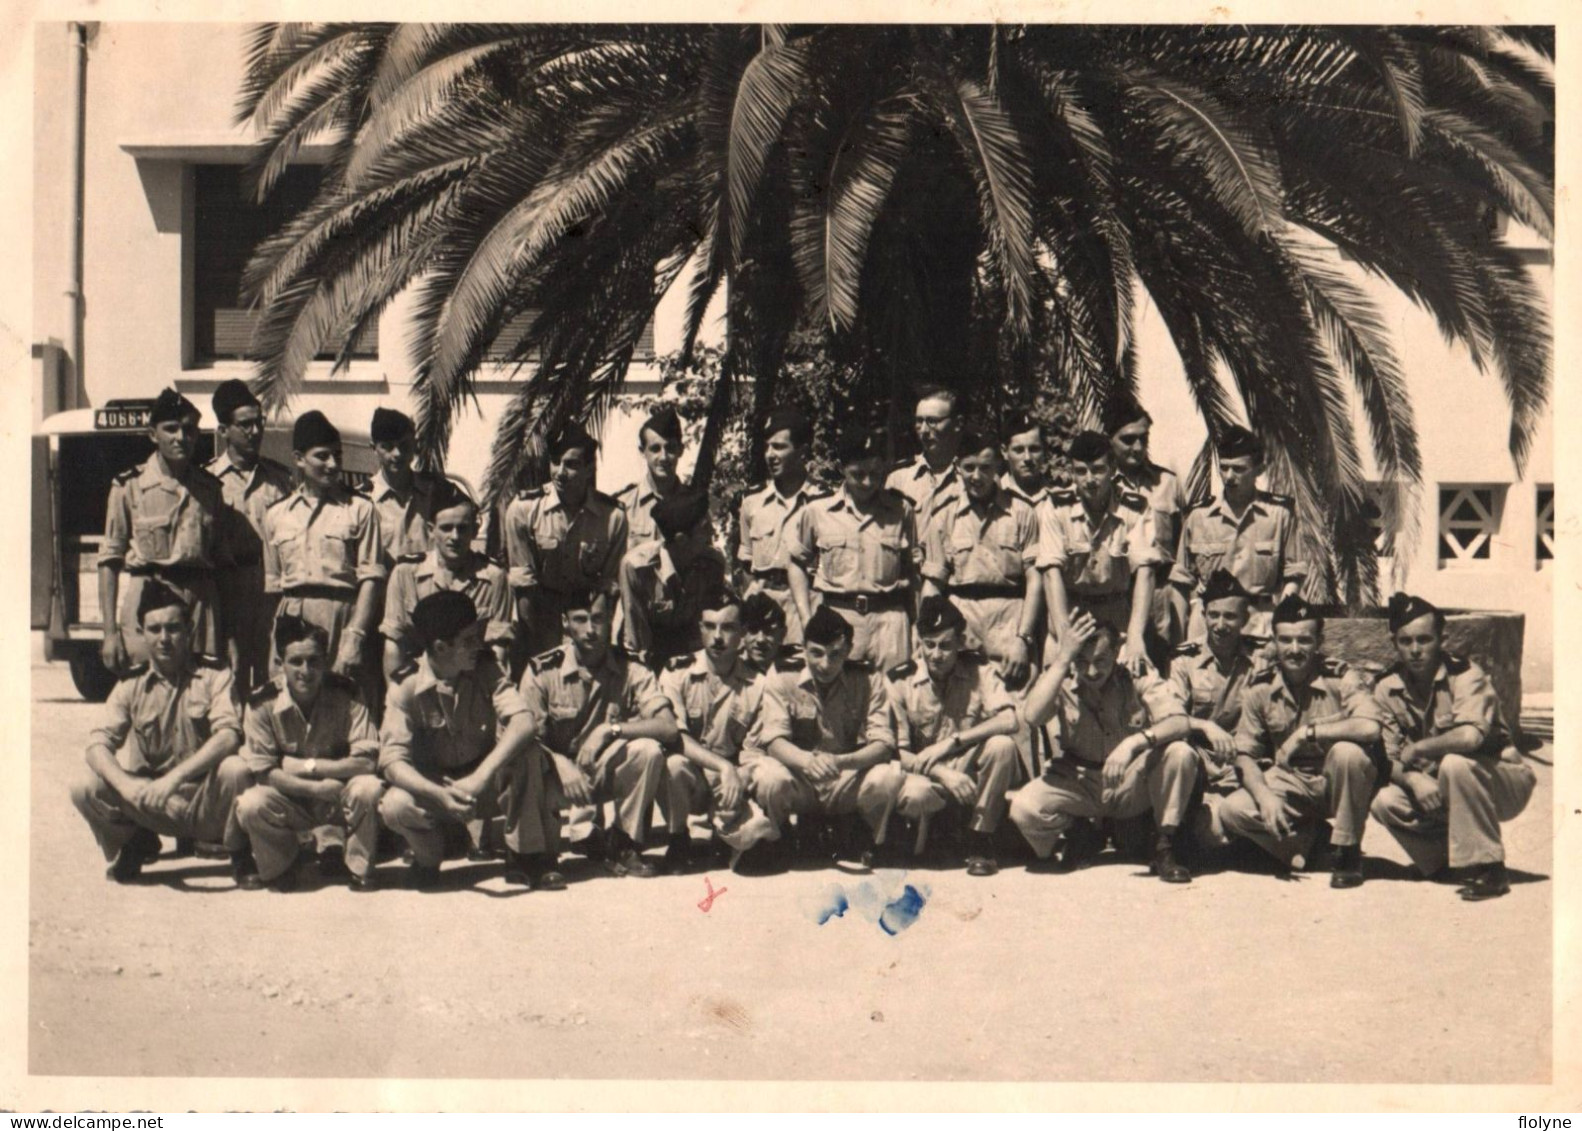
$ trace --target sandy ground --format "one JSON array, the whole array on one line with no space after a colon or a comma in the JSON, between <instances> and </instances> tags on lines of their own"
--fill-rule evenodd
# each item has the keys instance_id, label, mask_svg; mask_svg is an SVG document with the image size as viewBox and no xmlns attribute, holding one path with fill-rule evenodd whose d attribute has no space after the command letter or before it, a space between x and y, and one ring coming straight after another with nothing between
<instances>
[{"instance_id":1,"label":"sandy ground","mask_svg":"<svg viewBox=\"0 0 1582 1131\"><path fill-rule=\"evenodd\" d=\"M35 1075L539 1077L1508 1083L1548 1081L1551 1057L1550 748L1537 751L1538 790L1526 814L1505 829L1517 886L1505 900L1466 905L1447 887L1406 881L1405 857L1384 831L1369 827L1370 882L1356 891L1333 892L1322 875L1285 885L1266 875L1219 872L1173 888L1110 856L1072 876L1027 875L1019 864L987 880L955 870L915 869L905 879L930 893L917 922L893 938L853 911L820 927L812 917L832 884L894 883L899 877L811 870L753 879L710 872L707 882L726 891L704 912L705 875L617 880L577 868L568 892L515 894L490 866L458 864L460 891L426 895L391 889L362 897L336 887L287 894L237 892L223 862L163 859L147 871L157 882L122 888L103 880L103 861L65 793L98 710L77 700L63 666L33 667L29 1066Z\"/></svg>"}]
</instances>

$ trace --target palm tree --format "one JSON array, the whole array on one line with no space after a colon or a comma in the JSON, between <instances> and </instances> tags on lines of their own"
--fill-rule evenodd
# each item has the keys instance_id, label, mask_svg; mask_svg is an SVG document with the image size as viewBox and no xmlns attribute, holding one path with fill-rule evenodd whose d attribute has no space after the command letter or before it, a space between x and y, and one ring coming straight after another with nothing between
<instances>
[{"instance_id":1,"label":"palm tree","mask_svg":"<svg viewBox=\"0 0 1582 1131\"><path fill-rule=\"evenodd\" d=\"M1511 408L1510 450L1520 466L1549 391L1548 321L1519 254L1491 235L1490 216L1508 216L1549 238L1553 215L1553 29L1452 27L432 25L280 24L253 29L239 112L260 138L254 170L261 195L309 137L328 136L334 151L315 204L257 251L247 281L264 314L255 341L260 396L284 404L324 343L349 343L399 291L417 288L412 336L421 447L442 461L452 420L486 351L519 311L539 312L509 358L538 359L500 420L487 490L506 491L566 418L598 420L622 385L638 336L663 292L686 275L688 350L710 299L725 286L731 338L705 433L717 435L745 377L755 406L772 404L791 335L815 331L834 357L860 365L895 406L911 380L1021 389L1042 372L1089 414L1135 391L1135 296L1144 292L1168 327L1211 439L1241 414L1269 446L1273 483L1294 495L1317 575L1313 591L1363 599L1374 586L1360 454L1348 404L1360 401L1379 473L1408 487L1396 525L1410 521L1421 460L1403 372L1378 311L1332 253L1336 249L1408 295L1502 384ZM1207 480L1207 446L1192 473Z\"/></svg>"}]
</instances>

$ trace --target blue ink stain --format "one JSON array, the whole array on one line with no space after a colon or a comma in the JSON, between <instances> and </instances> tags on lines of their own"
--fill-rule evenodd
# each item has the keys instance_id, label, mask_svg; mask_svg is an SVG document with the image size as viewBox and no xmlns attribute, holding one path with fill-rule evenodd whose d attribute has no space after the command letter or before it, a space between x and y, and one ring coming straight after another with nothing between
<instances>
[{"instance_id":1,"label":"blue ink stain","mask_svg":"<svg viewBox=\"0 0 1582 1131\"><path fill-rule=\"evenodd\" d=\"M826 893L826 899L823 905L817 912L817 923L821 926L831 918L844 916L850 905L843 890L837 885L832 885L830 891Z\"/></svg>"},{"instance_id":2,"label":"blue ink stain","mask_svg":"<svg viewBox=\"0 0 1582 1131\"><path fill-rule=\"evenodd\" d=\"M831 919L844 917L848 910L853 910L862 918L876 925L892 938L915 923L931 894L928 885L905 883L905 871L886 871L876 875L875 879L855 884L849 889L838 883L828 884L814 898L802 900L806 912L820 927Z\"/></svg>"},{"instance_id":3,"label":"blue ink stain","mask_svg":"<svg viewBox=\"0 0 1582 1131\"><path fill-rule=\"evenodd\" d=\"M906 884L901 895L887 904L878 922L881 929L892 936L912 925L918 917L927 901L927 895L910 884Z\"/></svg>"}]
</instances>

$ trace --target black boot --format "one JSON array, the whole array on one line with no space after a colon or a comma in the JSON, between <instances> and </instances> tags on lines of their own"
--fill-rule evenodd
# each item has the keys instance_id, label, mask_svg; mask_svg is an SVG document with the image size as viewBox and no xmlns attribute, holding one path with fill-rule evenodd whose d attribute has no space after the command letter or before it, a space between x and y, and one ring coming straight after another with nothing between
<instances>
[{"instance_id":1,"label":"black boot","mask_svg":"<svg viewBox=\"0 0 1582 1131\"><path fill-rule=\"evenodd\" d=\"M1159 831L1150 868L1151 873L1157 876L1165 883L1178 884L1190 883L1192 877L1190 871L1176 859L1174 852L1174 843L1175 829L1170 826L1162 826Z\"/></svg>"},{"instance_id":2,"label":"black boot","mask_svg":"<svg viewBox=\"0 0 1582 1131\"><path fill-rule=\"evenodd\" d=\"M1502 862L1494 862L1473 870L1466 883L1457 892L1464 901L1482 901L1497 898L1509 893L1510 887L1507 872Z\"/></svg>"},{"instance_id":3,"label":"black boot","mask_svg":"<svg viewBox=\"0 0 1582 1131\"><path fill-rule=\"evenodd\" d=\"M1361 868L1361 857L1360 846L1348 845L1335 848L1335 859L1331 877L1331 887L1339 889L1354 888L1363 885L1364 877Z\"/></svg>"},{"instance_id":4,"label":"black boot","mask_svg":"<svg viewBox=\"0 0 1582 1131\"><path fill-rule=\"evenodd\" d=\"M967 832L966 870L968 875L978 877L994 875L999 871L993 836L983 832Z\"/></svg>"},{"instance_id":5,"label":"black boot","mask_svg":"<svg viewBox=\"0 0 1582 1131\"><path fill-rule=\"evenodd\" d=\"M684 874L691 870L693 859L693 848L690 833L684 830L670 833L667 849L663 861L664 870L669 874L675 875Z\"/></svg>"},{"instance_id":6,"label":"black boot","mask_svg":"<svg viewBox=\"0 0 1582 1131\"><path fill-rule=\"evenodd\" d=\"M150 830L139 828L120 850L106 872L106 877L114 882L125 884L138 880L144 864L158 857L162 847L160 838Z\"/></svg>"}]
</instances>

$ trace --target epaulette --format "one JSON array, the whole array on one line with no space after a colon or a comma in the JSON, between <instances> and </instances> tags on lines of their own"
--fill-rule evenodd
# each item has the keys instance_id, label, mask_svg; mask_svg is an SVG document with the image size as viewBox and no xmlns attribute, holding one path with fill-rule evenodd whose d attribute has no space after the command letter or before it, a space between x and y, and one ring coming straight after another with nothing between
<instances>
[{"instance_id":1,"label":"epaulette","mask_svg":"<svg viewBox=\"0 0 1582 1131\"><path fill-rule=\"evenodd\" d=\"M915 660L908 660L887 670L886 674L888 678L898 680L910 677L918 670Z\"/></svg>"},{"instance_id":2,"label":"epaulette","mask_svg":"<svg viewBox=\"0 0 1582 1131\"><path fill-rule=\"evenodd\" d=\"M142 470L140 465L136 465L123 471L114 476L112 480L114 484L124 486L138 477Z\"/></svg>"},{"instance_id":3,"label":"epaulette","mask_svg":"<svg viewBox=\"0 0 1582 1131\"><path fill-rule=\"evenodd\" d=\"M1140 509L1146 509L1148 505L1147 496L1125 487L1118 487L1115 494L1118 501L1134 506Z\"/></svg>"},{"instance_id":4,"label":"epaulette","mask_svg":"<svg viewBox=\"0 0 1582 1131\"><path fill-rule=\"evenodd\" d=\"M228 667L226 660L218 656L206 653L193 653L193 661L195 665L213 670L222 670Z\"/></svg>"},{"instance_id":5,"label":"epaulette","mask_svg":"<svg viewBox=\"0 0 1582 1131\"><path fill-rule=\"evenodd\" d=\"M1077 494L1073 488L1067 487L1051 486L1048 491L1047 498L1053 505L1068 505L1077 502Z\"/></svg>"},{"instance_id":6,"label":"epaulette","mask_svg":"<svg viewBox=\"0 0 1582 1131\"><path fill-rule=\"evenodd\" d=\"M1452 675L1464 673L1470 669L1472 665L1470 660L1454 653L1442 652L1441 661L1447 673Z\"/></svg>"},{"instance_id":7,"label":"epaulette","mask_svg":"<svg viewBox=\"0 0 1582 1131\"><path fill-rule=\"evenodd\" d=\"M1271 666L1256 673L1249 678L1249 685L1253 685L1273 682L1277 668L1273 666Z\"/></svg>"},{"instance_id":8,"label":"epaulette","mask_svg":"<svg viewBox=\"0 0 1582 1131\"><path fill-rule=\"evenodd\" d=\"M628 493L637 494L640 489L640 483L635 481L619 489L614 493L614 497L619 501L619 497Z\"/></svg>"},{"instance_id":9,"label":"epaulette","mask_svg":"<svg viewBox=\"0 0 1582 1131\"><path fill-rule=\"evenodd\" d=\"M280 692L280 687L276 681L270 680L250 694L247 699L247 706L255 708L262 708L277 698Z\"/></svg>"},{"instance_id":10,"label":"epaulette","mask_svg":"<svg viewBox=\"0 0 1582 1131\"><path fill-rule=\"evenodd\" d=\"M1294 509L1294 499L1289 496L1282 495L1267 491L1260 491L1259 498L1264 501L1269 502L1287 509Z\"/></svg>"},{"instance_id":11,"label":"epaulette","mask_svg":"<svg viewBox=\"0 0 1582 1131\"><path fill-rule=\"evenodd\" d=\"M419 671L419 665L415 660L411 660L397 667L391 674L391 684L400 684Z\"/></svg>"},{"instance_id":12,"label":"epaulette","mask_svg":"<svg viewBox=\"0 0 1582 1131\"><path fill-rule=\"evenodd\" d=\"M693 662L693 656L690 654L684 654L673 657L665 663L665 670L670 671L682 671L690 667Z\"/></svg>"},{"instance_id":13,"label":"epaulette","mask_svg":"<svg viewBox=\"0 0 1582 1131\"><path fill-rule=\"evenodd\" d=\"M1203 650L1204 646L1201 642L1193 641L1188 641L1176 646L1173 651L1173 655L1187 657L1199 655Z\"/></svg>"},{"instance_id":14,"label":"epaulette","mask_svg":"<svg viewBox=\"0 0 1582 1131\"><path fill-rule=\"evenodd\" d=\"M1349 666L1343 661L1325 656L1320 665L1320 673L1326 677L1337 678L1345 676L1350 670Z\"/></svg>"},{"instance_id":15,"label":"epaulette","mask_svg":"<svg viewBox=\"0 0 1582 1131\"><path fill-rule=\"evenodd\" d=\"M965 649L958 653L958 662L964 662L971 665L981 665L987 661L987 656L981 649L975 648Z\"/></svg>"},{"instance_id":16,"label":"epaulette","mask_svg":"<svg viewBox=\"0 0 1582 1131\"><path fill-rule=\"evenodd\" d=\"M132 666L127 672L125 678L129 679L139 677L146 674L150 669L150 662L145 661Z\"/></svg>"},{"instance_id":17,"label":"epaulette","mask_svg":"<svg viewBox=\"0 0 1582 1131\"><path fill-rule=\"evenodd\" d=\"M844 666L848 669L870 673L874 671L874 666L871 661L865 659L863 660L847 660Z\"/></svg>"},{"instance_id":18,"label":"epaulette","mask_svg":"<svg viewBox=\"0 0 1582 1131\"><path fill-rule=\"evenodd\" d=\"M540 673L550 668L557 666L563 662L565 657L564 648L556 648L540 654L534 657L529 661L529 665L535 673Z\"/></svg>"},{"instance_id":19,"label":"epaulette","mask_svg":"<svg viewBox=\"0 0 1582 1131\"><path fill-rule=\"evenodd\" d=\"M805 661L799 656L783 656L774 659L772 666L772 670L783 672L799 671L805 669Z\"/></svg>"},{"instance_id":20,"label":"epaulette","mask_svg":"<svg viewBox=\"0 0 1582 1131\"><path fill-rule=\"evenodd\" d=\"M208 471L206 467L194 464L189 468L189 474L193 474L211 480L218 486L221 481L212 472Z\"/></svg>"},{"instance_id":21,"label":"epaulette","mask_svg":"<svg viewBox=\"0 0 1582 1131\"><path fill-rule=\"evenodd\" d=\"M542 485L532 487L524 488L517 492L516 498L522 500L541 497L545 494L545 487Z\"/></svg>"},{"instance_id":22,"label":"epaulette","mask_svg":"<svg viewBox=\"0 0 1582 1131\"><path fill-rule=\"evenodd\" d=\"M816 501L827 499L835 494L835 489L829 486L813 485L807 497L806 502L810 503Z\"/></svg>"},{"instance_id":23,"label":"epaulette","mask_svg":"<svg viewBox=\"0 0 1582 1131\"><path fill-rule=\"evenodd\" d=\"M613 507L622 505L616 497L612 495L596 489L591 491L592 497Z\"/></svg>"},{"instance_id":24,"label":"epaulette","mask_svg":"<svg viewBox=\"0 0 1582 1131\"><path fill-rule=\"evenodd\" d=\"M915 457L908 457L899 460L893 464L890 470L893 471L903 470L909 468L913 465Z\"/></svg>"},{"instance_id":25,"label":"epaulette","mask_svg":"<svg viewBox=\"0 0 1582 1131\"><path fill-rule=\"evenodd\" d=\"M360 690L358 683L351 677L331 671L326 674L324 683L326 687L334 688L353 695L357 694Z\"/></svg>"}]
</instances>

